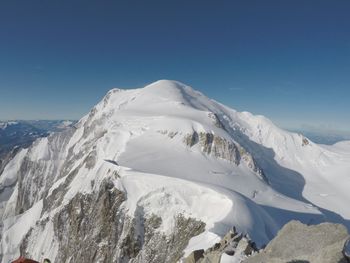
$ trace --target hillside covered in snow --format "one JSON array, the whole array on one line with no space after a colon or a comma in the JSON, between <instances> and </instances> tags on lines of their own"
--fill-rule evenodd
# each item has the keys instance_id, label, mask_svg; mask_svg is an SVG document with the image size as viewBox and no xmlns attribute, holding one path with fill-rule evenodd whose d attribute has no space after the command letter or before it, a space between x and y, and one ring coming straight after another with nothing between
<instances>
[{"instance_id":1,"label":"hillside covered in snow","mask_svg":"<svg viewBox=\"0 0 350 263\"><path fill-rule=\"evenodd\" d=\"M113 89L85 116L73 127L38 140L30 147L19 152L6 166L0 177L0 238L0 256L2 263L23 255L39 260L49 258L54 262L172 262L180 261L195 249L207 249L217 242L234 226L240 232L245 233L261 247L274 237L279 229L289 221L295 219L308 224L314 224L326 221L342 223L350 230L350 142L341 142L331 146L318 145L300 134L285 131L277 127L267 118L233 110L176 81L160 80L143 88L130 90Z\"/></svg>"}]
</instances>

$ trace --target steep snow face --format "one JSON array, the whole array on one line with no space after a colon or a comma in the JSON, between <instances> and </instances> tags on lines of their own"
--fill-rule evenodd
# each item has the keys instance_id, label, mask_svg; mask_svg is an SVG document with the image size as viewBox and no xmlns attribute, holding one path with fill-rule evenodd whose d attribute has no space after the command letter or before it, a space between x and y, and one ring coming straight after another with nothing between
<instances>
[{"instance_id":1,"label":"steep snow face","mask_svg":"<svg viewBox=\"0 0 350 263\"><path fill-rule=\"evenodd\" d=\"M81 262L76 258L69 258L71 243L64 235L72 235L76 229L85 229L90 236L84 240L78 232L73 238L82 252L88 247L91 255L83 260L102 260L106 257L117 259L121 262L141 262L146 258L151 262L180 259L182 249L186 255L194 248L206 248L211 246L225 234L233 225L241 232L248 233L258 245L264 244L274 236L279 228L291 219L297 219L309 223L331 220L344 223L340 215L346 219L350 218L349 211L346 207L350 200L346 190L349 186L350 155L346 143L329 147L317 145L301 135L291 133L281 130L263 116L254 116L246 112L238 112L207 98L202 94L183 84L175 81L161 80L140 89L128 90L113 89L84 117L73 128L37 141L27 152L23 151L6 167L0 181L4 187L0 189L2 221L10 223L1 225L2 259L9 260L21 253L37 257L48 257L58 261ZM96 236L93 231L94 227L105 234L111 231L95 226L99 221L115 230L117 235ZM170 256L166 253L150 259L152 249L168 251L164 244L176 248ZM30 213L34 216L24 231L22 226ZM86 243L89 238L99 249L94 252ZM184 236L178 234L181 229L194 229ZM98 211L102 214L90 217L85 211ZM117 197L118 205L113 206L111 196ZM72 223L68 226L62 225L62 220L68 220ZM117 213L111 216L100 208ZM42 240L44 235L50 241L50 245ZM22 241L13 239L17 232ZM114 241L112 250L107 244ZM173 242L164 242L164 238Z\"/></svg>"}]
</instances>

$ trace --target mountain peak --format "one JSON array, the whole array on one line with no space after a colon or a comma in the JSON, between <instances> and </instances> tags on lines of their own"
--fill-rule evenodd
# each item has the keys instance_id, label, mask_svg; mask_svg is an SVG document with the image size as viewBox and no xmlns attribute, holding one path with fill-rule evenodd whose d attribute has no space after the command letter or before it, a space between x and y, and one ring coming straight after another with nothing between
<instances>
[{"instance_id":1,"label":"mountain peak","mask_svg":"<svg viewBox=\"0 0 350 263\"><path fill-rule=\"evenodd\" d=\"M190 87L180 82L173 80L159 80L157 81L152 83L146 86L142 89L145 93L149 94L150 93L159 96L171 99L180 100L178 99L182 100L188 98L188 96L192 96L196 93L200 94Z\"/></svg>"},{"instance_id":2,"label":"mountain peak","mask_svg":"<svg viewBox=\"0 0 350 263\"><path fill-rule=\"evenodd\" d=\"M150 87L159 88L168 88L179 89L188 86L180 82L175 80L161 79L160 79L144 87L146 88Z\"/></svg>"},{"instance_id":3,"label":"mountain peak","mask_svg":"<svg viewBox=\"0 0 350 263\"><path fill-rule=\"evenodd\" d=\"M135 89L113 89L109 91L101 102L95 107L94 111L98 111L102 110L103 112L118 109L128 110L128 109L146 112L150 110L153 112L156 110L159 112L172 111L179 105L186 105L192 108L204 110L208 110L204 105L210 105L210 99L205 96L201 93L180 82L172 80L159 80L141 88Z\"/></svg>"}]
</instances>

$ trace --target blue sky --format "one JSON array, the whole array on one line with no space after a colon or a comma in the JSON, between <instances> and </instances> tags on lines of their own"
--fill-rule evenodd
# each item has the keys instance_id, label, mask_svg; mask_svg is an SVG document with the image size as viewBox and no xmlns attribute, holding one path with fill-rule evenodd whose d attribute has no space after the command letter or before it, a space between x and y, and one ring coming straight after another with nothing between
<instances>
[{"instance_id":1,"label":"blue sky","mask_svg":"<svg viewBox=\"0 0 350 263\"><path fill-rule=\"evenodd\" d=\"M213 98L236 109L265 115L281 126L291 128L297 128L309 126L322 129L350 131L350 0L329 1L319 0L252 1L248 0L236 1L152 1L105 1L65 1L28 1L6 0L0 2L0 119L78 119L103 97L108 90L115 87L124 88L139 87L159 79L174 79L185 83Z\"/></svg>"}]
</instances>

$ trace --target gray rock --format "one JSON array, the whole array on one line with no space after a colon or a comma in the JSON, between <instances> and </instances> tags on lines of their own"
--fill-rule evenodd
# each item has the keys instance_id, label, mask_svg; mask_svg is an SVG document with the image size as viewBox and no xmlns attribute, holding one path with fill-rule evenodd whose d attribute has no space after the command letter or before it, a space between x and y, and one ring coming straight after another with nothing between
<instances>
[{"instance_id":1,"label":"gray rock","mask_svg":"<svg viewBox=\"0 0 350 263\"><path fill-rule=\"evenodd\" d=\"M185 260L184 263L194 263L198 262L202 257L203 259L204 249L199 249L201 250L196 250L191 253Z\"/></svg>"},{"instance_id":2,"label":"gray rock","mask_svg":"<svg viewBox=\"0 0 350 263\"><path fill-rule=\"evenodd\" d=\"M222 239L219 243L216 243L205 251L201 252L201 256L195 260L193 254L194 252L191 253L190 256L185 259L185 263L220 263L221 258L224 253L230 256L232 256L239 252L239 255L247 256L256 251L255 245L248 237L244 236L240 233L237 233L235 228L231 229Z\"/></svg>"},{"instance_id":3,"label":"gray rock","mask_svg":"<svg viewBox=\"0 0 350 263\"><path fill-rule=\"evenodd\" d=\"M197 144L199 144L203 152L209 155L222 159L229 161L237 165L239 164L241 158L238 147L235 143L224 138L214 135L213 133L199 132L194 131L192 134L188 134L184 137L183 141L187 146L192 147Z\"/></svg>"},{"instance_id":4,"label":"gray rock","mask_svg":"<svg viewBox=\"0 0 350 263\"><path fill-rule=\"evenodd\" d=\"M310 144L309 140L307 138L303 137L302 140L302 146L306 146Z\"/></svg>"},{"instance_id":5,"label":"gray rock","mask_svg":"<svg viewBox=\"0 0 350 263\"><path fill-rule=\"evenodd\" d=\"M255 251L255 249L251 241L245 237L238 242L236 249L236 251L244 254L245 255L251 255L251 253Z\"/></svg>"},{"instance_id":6,"label":"gray rock","mask_svg":"<svg viewBox=\"0 0 350 263\"><path fill-rule=\"evenodd\" d=\"M259 178L269 184L268 180L263 171L257 164L252 155L243 148L242 146L235 142L208 132L199 132L199 133L194 130L192 134L186 134L183 139L183 141L187 146L192 147L196 145L200 146L201 151L216 158L222 159L230 162L236 165L238 165L243 161Z\"/></svg>"},{"instance_id":7,"label":"gray rock","mask_svg":"<svg viewBox=\"0 0 350 263\"><path fill-rule=\"evenodd\" d=\"M220 263L222 253L217 251L215 251L210 253L206 255L205 256L205 257L198 262L201 263Z\"/></svg>"},{"instance_id":8,"label":"gray rock","mask_svg":"<svg viewBox=\"0 0 350 263\"><path fill-rule=\"evenodd\" d=\"M346 258L349 263L350 261L350 237L345 243L343 249L343 254L345 258Z\"/></svg>"},{"instance_id":9,"label":"gray rock","mask_svg":"<svg viewBox=\"0 0 350 263\"><path fill-rule=\"evenodd\" d=\"M349 236L346 228L342 225L338 224L324 223L317 225L308 226L296 221L291 221L282 228L277 235L267 246L262 252L249 258L242 262L247 263L257 263L266 262L270 263L295 262L322 263L339 263L346 262L342 252L345 242Z\"/></svg>"},{"instance_id":10,"label":"gray rock","mask_svg":"<svg viewBox=\"0 0 350 263\"><path fill-rule=\"evenodd\" d=\"M142 206L138 206L133 217L127 215L122 205L126 199L125 193L115 188L112 179L108 178L103 181L97 191L89 194L79 193L54 216L53 220L47 219L41 221L27 233L20 247L21 254L31 258L31 251L35 250L37 244L33 241L44 229L52 225L55 235L53 240L47 240L53 245L58 246L58 253L55 258L52 258L53 262L65 262L78 263L89 262L122 263L127 262L132 263L157 262L171 263L176 262L183 256L183 252L191 238L203 232L205 228L205 223L192 218L187 218L180 214L176 216L173 231L168 236L159 230L163 220L158 216L153 214L149 215L145 213ZM50 206L52 200L48 200L46 207Z\"/></svg>"}]
</instances>

